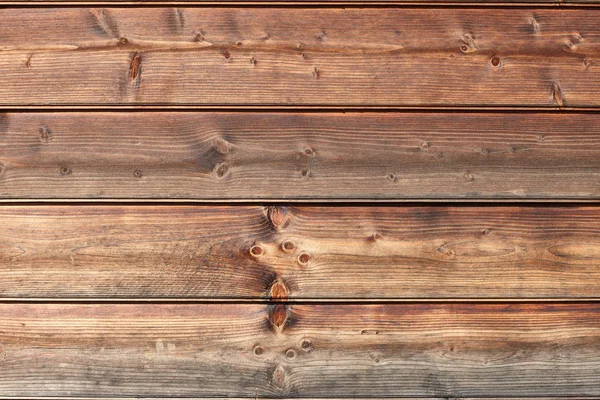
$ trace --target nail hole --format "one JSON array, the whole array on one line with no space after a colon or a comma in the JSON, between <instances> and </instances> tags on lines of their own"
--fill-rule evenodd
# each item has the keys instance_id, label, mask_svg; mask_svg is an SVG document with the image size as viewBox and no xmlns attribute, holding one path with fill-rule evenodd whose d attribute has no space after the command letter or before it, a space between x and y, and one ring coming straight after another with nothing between
<instances>
[{"instance_id":1,"label":"nail hole","mask_svg":"<svg viewBox=\"0 0 600 400\"><path fill-rule=\"evenodd\" d=\"M119 39L119 43L123 45L127 44L128 43L128 39L124 37L122 37Z\"/></svg>"},{"instance_id":2,"label":"nail hole","mask_svg":"<svg viewBox=\"0 0 600 400\"><path fill-rule=\"evenodd\" d=\"M308 176L309 172L308 170L302 170L301 173L302 176L304 177Z\"/></svg>"},{"instance_id":3,"label":"nail hole","mask_svg":"<svg viewBox=\"0 0 600 400\"><path fill-rule=\"evenodd\" d=\"M70 168L66 167L62 167L60 171L62 175L67 175L72 173L70 172L72 172Z\"/></svg>"},{"instance_id":4,"label":"nail hole","mask_svg":"<svg viewBox=\"0 0 600 400\"><path fill-rule=\"evenodd\" d=\"M259 356L263 354L264 354L264 349L262 347L258 346L257 345L254 349L254 354L258 356Z\"/></svg>"},{"instance_id":5,"label":"nail hole","mask_svg":"<svg viewBox=\"0 0 600 400\"><path fill-rule=\"evenodd\" d=\"M140 178L142 177L142 174L140 170L135 170L133 174L135 176L133 177Z\"/></svg>"},{"instance_id":6,"label":"nail hole","mask_svg":"<svg viewBox=\"0 0 600 400\"><path fill-rule=\"evenodd\" d=\"M312 349L312 343L308 340L303 340L301 344L301 346L304 351L308 351Z\"/></svg>"},{"instance_id":7,"label":"nail hole","mask_svg":"<svg viewBox=\"0 0 600 400\"><path fill-rule=\"evenodd\" d=\"M500 59L497 57L492 57L491 60L491 64L495 67L499 66L500 62Z\"/></svg>"}]
</instances>

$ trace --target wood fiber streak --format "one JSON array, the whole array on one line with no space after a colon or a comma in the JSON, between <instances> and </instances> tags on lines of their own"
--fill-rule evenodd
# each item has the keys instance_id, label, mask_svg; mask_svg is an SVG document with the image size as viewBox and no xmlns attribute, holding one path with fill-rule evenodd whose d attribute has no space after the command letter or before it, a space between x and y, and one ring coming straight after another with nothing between
<instances>
[{"instance_id":1,"label":"wood fiber streak","mask_svg":"<svg viewBox=\"0 0 600 400\"><path fill-rule=\"evenodd\" d=\"M600 309L598 304L573 303L569 304L407 304L385 305L293 305L287 309L288 321L282 330L274 330L267 319L268 306L251 304L145 305L94 305L0 304L0 389L5 396L92 396L142 397L146 396L347 397L382 395L447 397L462 396L600 396Z\"/></svg>"},{"instance_id":2,"label":"wood fiber streak","mask_svg":"<svg viewBox=\"0 0 600 400\"><path fill-rule=\"evenodd\" d=\"M333 200L538 199L600 199L600 114L491 113L344 113L146 112L62 112L58 113L6 113L0 116L0 199L181 199L222 201L231 200Z\"/></svg>"},{"instance_id":3,"label":"wood fiber streak","mask_svg":"<svg viewBox=\"0 0 600 400\"><path fill-rule=\"evenodd\" d=\"M3 229L0 245L0 298L161 299L167 298L208 299L338 300L487 298L580 299L600 297L600 211L595 207L322 207L315 206L266 208L255 206L112 206L5 206L0 209L0 225ZM279 322L283 320L282 309L272 312Z\"/></svg>"},{"instance_id":4,"label":"wood fiber streak","mask_svg":"<svg viewBox=\"0 0 600 400\"><path fill-rule=\"evenodd\" d=\"M600 107L600 23L600 10L586 9L368 8L210 8L134 7L130 8L17 8L0 10L0 106L92 105L301 106L325 106L460 107L464 106L519 107Z\"/></svg>"}]
</instances>

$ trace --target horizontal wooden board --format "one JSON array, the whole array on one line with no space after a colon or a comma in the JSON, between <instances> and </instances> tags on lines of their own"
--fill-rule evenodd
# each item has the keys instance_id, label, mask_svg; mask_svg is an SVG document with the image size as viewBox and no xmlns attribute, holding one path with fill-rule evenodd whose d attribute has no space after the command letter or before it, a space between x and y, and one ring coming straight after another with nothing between
<instances>
[{"instance_id":1,"label":"horizontal wooden board","mask_svg":"<svg viewBox=\"0 0 600 400\"><path fill-rule=\"evenodd\" d=\"M257 299L292 300L455 299L522 299L579 299L600 298L600 209L596 207L337 207L183 206L39 206L0 207L0 225L3 231L0 247L0 298L13 299Z\"/></svg>"},{"instance_id":2,"label":"horizontal wooden board","mask_svg":"<svg viewBox=\"0 0 600 400\"><path fill-rule=\"evenodd\" d=\"M170 305L166 304L112 305L0 304L0 390L4 396L95 396L99 397L206 396L281 397L444 396L600 396L600 305L592 303L552 304L406 304L384 305L286 305L223 304Z\"/></svg>"},{"instance_id":3,"label":"horizontal wooden board","mask_svg":"<svg viewBox=\"0 0 600 400\"><path fill-rule=\"evenodd\" d=\"M600 107L600 68L598 63L600 47L600 9L571 9L385 8L210 8L134 7L130 8L10 8L0 10L0 77L0 106L94 105L309 106L461 107L468 106L517 107Z\"/></svg>"},{"instance_id":4,"label":"horizontal wooden board","mask_svg":"<svg viewBox=\"0 0 600 400\"><path fill-rule=\"evenodd\" d=\"M496 113L256 113L234 112L61 112L57 113L6 113L0 116L0 199L160 199L273 201L278 200L334 200L545 199L600 200L600 114Z\"/></svg>"}]
</instances>

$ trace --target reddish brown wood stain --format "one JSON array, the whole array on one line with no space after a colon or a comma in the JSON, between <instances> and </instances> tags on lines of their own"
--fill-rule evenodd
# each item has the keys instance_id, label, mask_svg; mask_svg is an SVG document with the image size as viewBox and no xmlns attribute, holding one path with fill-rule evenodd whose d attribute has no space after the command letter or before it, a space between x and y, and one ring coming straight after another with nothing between
<instances>
[{"instance_id":1,"label":"reddish brown wood stain","mask_svg":"<svg viewBox=\"0 0 600 400\"><path fill-rule=\"evenodd\" d=\"M462 398L551 399L600 398L600 205L600 102L600 9L598 0L533 0L525 2L506 0L374 0L264 1L190 0L187 5L160 0L150 3L102 0L91 9L71 0L0 0L0 196L0 291L0 398L7 399L295 399Z\"/></svg>"}]
</instances>

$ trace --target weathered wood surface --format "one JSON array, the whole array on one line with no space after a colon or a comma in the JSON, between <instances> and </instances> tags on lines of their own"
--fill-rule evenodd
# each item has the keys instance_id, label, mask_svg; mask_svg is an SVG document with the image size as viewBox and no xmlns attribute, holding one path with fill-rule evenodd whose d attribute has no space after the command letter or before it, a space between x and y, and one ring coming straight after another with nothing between
<instances>
[{"instance_id":1,"label":"weathered wood surface","mask_svg":"<svg viewBox=\"0 0 600 400\"><path fill-rule=\"evenodd\" d=\"M32 199L141 199L242 200L324 200L385 199L389 200L442 199L600 199L600 114L494 113L364 113L128 112L98 113L61 112L57 113L7 113L0 116L0 198L5 200Z\"/></svg>"},{"instance_id":2,"label":"weathered wood surface","mask_svg":"<svg viewBox=\"0 0 600 400\"><path fill-rule=\"evenodd\" d=\"M4 231L0 245L0 298L39 298L138 299L142 298L225 299L330 300L494 298L582 299L600 297L600 210L595 207L341 207L178 206L5 206L0 209L0 224Z\"/></svg>"},{"instance_id":3,"label":"weathered wood surface","mask_svg":"<svg viewBox=\"0 0 600 400\"><path fill-rule=\"evenodd\" d=\"M405 304L383 305L313 305L273 306L254 304L207 304L185 305L159 304L126 305L0 304L0 335L2 346L0 358L0 390L4 396L93 396L142 397L146 396L341 397L372 396L600 396L600 305L591 303L565 304Z\"/></svg>"},{"instance_id":4,"label":"weathered wood surface","mask_svg":"<svg viewBox=\"0 0 600 400\"><path fill-rule=\"evenodd\" d=\"M149 8L129 8L30 8L0 9L0 77L0 106L89 105L162 105L331 106L454 107L469 106L600 107L600 70L598 63L600 44L600 10L586 9L368 8Z\"/></svg>"}]
</instances>

